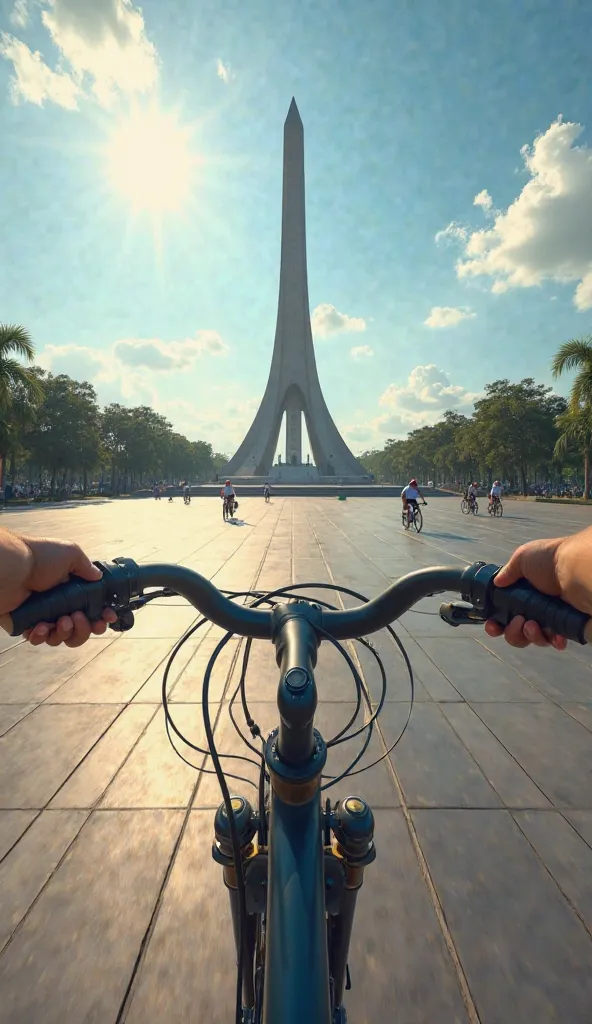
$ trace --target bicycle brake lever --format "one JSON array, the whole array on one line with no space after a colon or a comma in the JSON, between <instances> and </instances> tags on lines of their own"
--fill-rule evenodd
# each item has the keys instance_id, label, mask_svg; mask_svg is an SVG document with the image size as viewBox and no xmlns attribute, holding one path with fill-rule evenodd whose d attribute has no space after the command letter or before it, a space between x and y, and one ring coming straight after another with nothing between
<instances>
[{"instance_id":1,"label":"bicycle brake lever","mask_svg":"<svg viewBox=\"0 0 592 1024\"><path fill-rule=\"evenodd\" d=\"M480 611L470 605L454 602L444 603L440 606L439 613L441 618L450 625L456 627L460 625L479 625L484 623L487 617Z\"/></svg>"}]
</instances>

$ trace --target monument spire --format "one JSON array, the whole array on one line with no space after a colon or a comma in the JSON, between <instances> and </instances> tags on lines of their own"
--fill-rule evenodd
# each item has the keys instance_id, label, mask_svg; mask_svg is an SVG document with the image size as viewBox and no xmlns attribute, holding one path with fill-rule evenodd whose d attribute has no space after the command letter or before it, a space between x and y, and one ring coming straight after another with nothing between
<instances>
[{"instance_id":1,"label":"monument spire","mask_svg":"<svg viewBox=\"0 0 592 1024\"><path fill-rule=\"evenodd\" d=\"M302 462L302 415L304 415L314 461L318 476L361 477L365 471L343 440L332 419L323 397L318 377L311 328L307 276L303 124L293 97L284 126L281 259L278 310L273 355L267 386L256 416L243 442L227 467L227 473L236 476L261 476L271 474L283 413L286 412L286 462L289 467L285 478L297 480ZM300 478L311 479L313 470L307 466Z\"/></svg>"}]
</instances>

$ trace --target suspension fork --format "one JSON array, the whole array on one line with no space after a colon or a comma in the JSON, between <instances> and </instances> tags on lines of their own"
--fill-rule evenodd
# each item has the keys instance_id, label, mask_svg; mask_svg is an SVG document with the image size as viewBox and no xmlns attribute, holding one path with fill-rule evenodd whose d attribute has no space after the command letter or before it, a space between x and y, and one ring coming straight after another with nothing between
<instances>
[{"instance_id":1,"label":"suspension fork","mask_svg":"<svg viewBox=\"0 0 592 1024\"><path fill-rule=\"evenodd\" d=\"M219 807L215 817L215 841L212 849L213 859L223 867L224 884L228 890L237 959L237 964L241 953L239 942L239 922L240 918L238 888L229 822L224 802ZM241 852L241 863L238 870L244 870L244 863L253 851L252 841L257 829L257 818L249 802L240 796L233 796L231 802L238 833ZM253 968L255 950L256 928L256 918L248 913L246 924L246 933L242 935L243 967L243 1006L251 1010L255 1003Z\"/></svg>"},{"instance_id":2,"label":"suspension fork","mask_svg":"<svg viewBox=\"0 0 592 1024\"><path fill-rule=\"evenodd\" d=\"M340 903L339 913L328 918L329 965L333 983L333 1002L336 1009L342 1006L344 989L350 986L345 982L348 977L347 962L358 893L363 883L364 868L375 860L376 854L374 842L374 817L368 804L359 797L351 796L338 802L331 816L331 825L335 839L334 853L343 859L345 870L345 884Z\"/></svg>"}]
</instances>

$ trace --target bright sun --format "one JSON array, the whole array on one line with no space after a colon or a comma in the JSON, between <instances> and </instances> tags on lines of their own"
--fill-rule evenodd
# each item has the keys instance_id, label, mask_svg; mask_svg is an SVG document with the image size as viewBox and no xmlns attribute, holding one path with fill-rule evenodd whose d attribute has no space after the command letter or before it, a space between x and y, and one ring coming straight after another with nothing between
<instances>
[{"instance_id":1,"label":"bright sun","mask_svg":"<svg viewBox=\"0 0 592 1024\"><path fill-rule=\"evenodd\" d=\"M180 126L173 115L163 113L153 106L142 110L138 109L118 125L108 141L106 149L109 175L114 187L131 201L135 209L159 213L178 211L188 199L195 160L189 146L190 130Z\"/></svg>"}]
</instances>

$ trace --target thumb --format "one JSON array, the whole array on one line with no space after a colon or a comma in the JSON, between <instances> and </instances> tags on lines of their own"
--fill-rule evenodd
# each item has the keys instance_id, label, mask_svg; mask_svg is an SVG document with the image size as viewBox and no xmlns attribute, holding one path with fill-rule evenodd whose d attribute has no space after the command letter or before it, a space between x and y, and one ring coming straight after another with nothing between
<instances>
[{"instance_id":1,"label":"thumb","mask_svg":"<svg viewBox=\"0 0 592 1024\"><path fill-rule=\"evenodd\" d=\"M507 563L503 566L495 577L494 582L496 586L502 587L509 586L518 581L524 574L522 568L521 549L517 549L512 555Z\"/></svg>"},{"instance_id":2,"label":"thumb","mask_svg":"<svg viewBox=\"0 0 592 1024\"><path fill-rule=\"evenodd\" d=\"M98 581L102 576L102 571L92 563L86 554L82 550L78 550L74 557L71 568L71 572L88 581Z\"/></svg>"}]
</instances>

